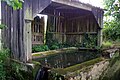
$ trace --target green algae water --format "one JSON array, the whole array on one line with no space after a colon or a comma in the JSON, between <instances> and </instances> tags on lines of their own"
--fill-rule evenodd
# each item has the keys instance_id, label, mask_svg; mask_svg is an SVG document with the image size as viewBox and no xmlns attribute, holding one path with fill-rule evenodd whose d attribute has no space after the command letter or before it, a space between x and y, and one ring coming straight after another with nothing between
<instances>
[{"instance_id":1,"label":"green algae water","mask_svg":"<svg viewBox=\"0 0 120 80\"><path fill-rule=\"evenodd\" d=\"M36 59L34 60L38 61L43 65L47 65L53 68L65 68L73 65L82 63L83 62L88 61L92 59L94 59L98 57L100 57L100 52L98 51L86 51L88 50L84 51L76 50L74 51L61 53L47 56L42 58Z\"/></svg>"}]
</instances>

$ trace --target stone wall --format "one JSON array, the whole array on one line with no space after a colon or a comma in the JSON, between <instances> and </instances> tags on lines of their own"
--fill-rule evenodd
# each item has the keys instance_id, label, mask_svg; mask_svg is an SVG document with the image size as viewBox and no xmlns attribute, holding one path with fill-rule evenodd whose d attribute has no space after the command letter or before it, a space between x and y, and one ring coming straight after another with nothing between
<instances>
[{"instance_id":1,"label":"stone wall","mask_svg":"<svg viewBox=\"0 0 120 80\"><path fill-rule=\"evenodd\" d=\"M85 71L85 69L81 71L78 70L77 72L69 73L67 75L68 78L69 76L68 80L98 80L104 70L106 70L107 66L108 68L109 61L105 60L103 61L102 61L98 63L94 64L96 65L88 66L86 69ZM72 76L73 75L75 76Z\"/></svg>"}]
</instances>

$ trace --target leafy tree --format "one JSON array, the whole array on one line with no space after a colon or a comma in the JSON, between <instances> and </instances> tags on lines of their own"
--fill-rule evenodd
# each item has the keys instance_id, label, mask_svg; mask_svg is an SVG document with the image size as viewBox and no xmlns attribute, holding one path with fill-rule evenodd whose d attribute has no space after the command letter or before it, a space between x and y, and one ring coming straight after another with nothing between
<instances>
[{"instance_id":1,"label":"leafy tree","mask_svg":"<svg viewBox=\"0 0 120 80\"><path fill-rule=\"evenodd\" d=\"M105 7L104 8L106 9L105 13L105 17L108 17L108 21L107 19L104 23L103 36L105 40L113 40L120 39L119 35L120 37L120 14L119 9L120 11L120 6L117 4L115 4L116 0L104 0L104 3ZM112 20L111 18L112 16Z\"/></svg>"},{"instance_id":2,"label":"leafy tree","mask_svg":"<svg viewBox=\"0 0 120 80\"><path fill-rule=\"evenodd\" d=\"M25 1L21 0L0 0L5 2L10 6L12 6L14 10L19 9L23 8L22 7L22 3Z\"/></svg>"}]
</instances>

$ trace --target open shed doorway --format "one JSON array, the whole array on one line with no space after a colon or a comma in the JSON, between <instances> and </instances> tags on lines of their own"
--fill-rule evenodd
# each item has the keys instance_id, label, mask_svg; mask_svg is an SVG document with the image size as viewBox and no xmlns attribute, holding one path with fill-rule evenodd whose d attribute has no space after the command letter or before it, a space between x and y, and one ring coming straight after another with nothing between
<instances>
[{"instance_id":1,"label":"open shed doorway","mask_svg":"<svg viewBox=\"0 0 120 80\"><path fill-rule=\"evenodd\" d=\"M63 43L67 43L71 45L77 44L81 44L81 47L85 47L90 45L90 47L93 46L93 47L98 45L98 32L100 28L100 27L93 14L92 11L82 9L66 5L58 3L54 3L54 2L52 3L41 12L43 14L49 15L48 16L48 23L47 30L48 32L53 34L52 40L53 39L58 40L58 42Z\"/></svg>"},{"instance_id":2,"label":"open shed doorway","mask_svg":"<svg viewBox=\"0 0 120 80\"><path fill-rule=\"evenodd\" d=\"M37 33L33 34L33 42L37 41L35 45L41 45L45 44L47 45L50 50L55 50L52 48L53 46L58 49L61 48L61 44L63 49L67 44L67 47L74 47L95 48L93 47L98 46L98 34L100 27L98 23L95 18L94 13L93 15L92 11L87 10L70 6L58 3L55 3L53 2L40 13L41 14L47 15L47 21L46 26L41 26L41 24L45 24L42 20L42 18L39 19L39 17L38 17L39 23L41 27L42 28L38 27L43 31L36 30L40 33ZM56 45L53 44L57 42L57 45L55 44ZM38 36L38 38L35 37ZM46 33L47 30L47 35ZM46 44L47 43L48 43L50 44ZM49 37L48 35L49 33ZM43 49L42 51L44 51ZM39 52L38 50L37 52ZM33 45L34 47L34 44Z\"/></svg>"},{"instance_id":3,"label":"open shed doorway","mask_svg":"<svg viewBox=\"0 0 120 80\"><path fill-rule=\"evenodd\" d=\"M45 44L45 38L47 23L47 15L39 14L38 13L32 22L32 29L31 27L32 35L32 46L38 45L42 45Z\"/></svg>"}]
</instances>

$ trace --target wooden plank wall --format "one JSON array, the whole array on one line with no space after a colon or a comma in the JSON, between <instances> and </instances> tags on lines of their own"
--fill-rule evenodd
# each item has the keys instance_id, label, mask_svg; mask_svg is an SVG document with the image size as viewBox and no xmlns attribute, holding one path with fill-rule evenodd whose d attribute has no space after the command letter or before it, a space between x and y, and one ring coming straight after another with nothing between
<instances>
[{"instance_id":1,"label":"wooden plank wall","mask_svg":"<svg viewBox=\"0 0 120 80\"><path fill-rule=\"evenodd\" d=\"M39 13L46 8L51 2L51 0L24 0L24 6L25 16L24 14L25 19L35 19L33 18L37 16L35 15Z\"/></svg>"},{"instance_id":2,"label":"wooden plank wall","mask_svg":"<svg viewBox=\"0 0 120 80\"><path fill-rule=\"evenodd\" d=\"M23 18L24 11L22 9L20 10L13 10L11 7L7 6L5 2L2 2L2 7L1 5L2 9L2 23L6 25L8 27L3 30L2 31L2 40L4 44L4 47L6 47L10 49L13 54L13 56L12 54L13 58L23 61L25 61L24 45L23 34L23 29L24 25Z\"/></svg>"},{"instance_id":3,"label":"wooden plank wall","mask_svg":"<svg viewBox=\"0 0 120 80\"><path fill-rule=\"evenodd\" d=\"M48 26L47 31L50 31L48 32L53 33L53 39L57 39L61 44L64 40L63 39L65 38L63 38L65 34L65 33L64 29L65 31L64 27L65 23L65 18L60 14L62 13L58 11L54 11L54 12L50 10L51 11L49 15L48 13ZM52 12L54 13L51 13ZM50 14L51 14L51 15L50 16Z\"/></svg>"},{"instance_id":4,"label":"wooden plank wall","mask_svg":"<svg viewBox=\"0 0 120 80\"><path fill-rule=\"evenodd\" d=\"M73 42L81 43L83 39L84 35L84 34L88 34L93 35L97 34L97 28L98 28L97 24L94 19L92 15L86 15L88 16L83 16L79 18L77 16L76 20L74 17L72 20L70 17L67 21L66 31L67 29L66 34L66 41L71 42L75 43Z\"/></svg>"},{"instance_id":5,"label":"wooden plank wall","mask_svg":"<svg viewBox=\"0 0 120 80\"><path fill-rule=\"evenodd\" d=\"M70 14L66 16L66 14L62 14L61 12L62 15L61 16L57 16L57 14L54 16L49 16L48 22L51 23L47 25L51 25L50 24L54 26L48 26L49 30L48 28L48 31L54 34L54 39L56 39L60 42L63 43L61 42L66 42L66 41L71 43L78 42L76 43L81 43L84 37L85 32L87 34L94 35L92 36L97 35L98 31L98 27L99 27L95 20L93 15L91 14L90 16L90 14L82 16L76 17L72 17L72 15ZM55 18L55 21L51 19L54 18ZM55 26L54 24L55 22ZM66 17L68 18L65 18Z\"/></svg>"},{"instance_id":6,"label":"wooden plank wall","mask_svg":"<svg viewBox=\"0 0 120 80\"><path fill-rule=\"evenodd\" d=\"M5 45L5 47L9 48L13 54L13 57L16 59L18 59L25 62L31 59L32 58L31 55L32 50L31 35L31 22L34 18L36 15L37 14L41 12L45 7L49 5L51 0L24 0L23 8L20 10L13 10L11 7L7 6L5 2L2 2L2 23L7 25L7 29L6 27L2 32L3 42Z\"/></svg>"},{"instance_id":7,"label":"wooden plank wall","mask_svg":"<svg viewBox=\"0 0 120 80\"><path fill-rule=\"evenodd\" d=\"M92 8L92 12L96 20L99 25L99 27L104 27L102 26L103 24L102 25L103 19L104 11L101 9L94 7Z\"/></svg>"},{"instance_id":8,"label":"wooden plank wall","mask_svg":"<svg viewBox=\"0 0 120 80\"><path fill-rule=\"evenodd\" d=\"M46 8L49 4L50 4L51 0L24 0L24 35L23 33L24 37L24 41L25 47L24 46L25 51L26 61L33 59L32 58L31 53L32 55L32 41L31 38L32 40L32 35L30 34L32 34L31 30L32 24L31 24L34 19L35 16L36 18L36 15Z\"/></svg>"},{"instance_id":9,"label":"wooden plank wall","mask_svg":"<svg viewBox=\"0 0 120 80\"><path fill-rule=\"evenodd\" d=\"M102 33L103 23L103 19L104 11L101 9L94 7L92 8L92 12L96 21L99 26L98 33L98 43L100 47L102 44Z\"/></svg>"}]
</instances>

